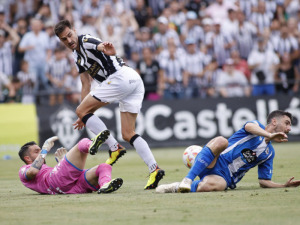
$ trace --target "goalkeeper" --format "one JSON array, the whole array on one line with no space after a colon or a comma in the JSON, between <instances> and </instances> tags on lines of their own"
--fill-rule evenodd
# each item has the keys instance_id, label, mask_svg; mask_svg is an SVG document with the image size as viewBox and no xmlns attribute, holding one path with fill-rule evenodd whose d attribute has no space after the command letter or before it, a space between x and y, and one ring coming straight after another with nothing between
<instances>
[{"instance_id":1,"label":"goalkeeper","mask_svg":"<svg viewBox=\"0 0 300 225\"><path fill-rule=\"evenodd\" d=\"M19 155L22 161L24 161L26 165L22 166L19 171L19 177L24 186L37 192L43 194L75 194L90 193L94 191L98 191L98 193L109 193L115 191L120 188L123 182L122 178L118 178L111 180L111 173L112 169L111 165L105 164L101 164L90 169L86 170L84 169L88 153L96 149L96 150L106 141L109 136L109 130L104 130L97 135L94 139L90 140L88 138L83 139L68 152L65 148L59 148L55 153L55 157L58 163L54 168L47 166L45 162L45 158L58 138L55 136L46 140L42 148L42 149L34 142L29 142L23 145L19 151Z\"/></svg>"}]
</instances>

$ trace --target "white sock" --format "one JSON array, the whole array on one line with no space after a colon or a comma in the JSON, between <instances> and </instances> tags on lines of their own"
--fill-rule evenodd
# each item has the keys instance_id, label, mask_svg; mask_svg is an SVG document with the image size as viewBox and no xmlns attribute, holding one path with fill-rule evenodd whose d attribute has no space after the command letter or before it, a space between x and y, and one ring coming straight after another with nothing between
<instances>
[{"instance_id":1,"label":"white sock","mask_svg":"<svg viewBox=\"0 0 300 225\"><path fill-rule=\"evenodd\" d=\"M101 131L106 130L107 130L107 128L106 126L100 118L94 115L90 116L86 122L86 126L96 135L100 133ZM118 148L118 143L116 139L111 135L110 135L108 139L107 139L105 143L108 145L111 151L116 151Z\"/></svg>"},{"instance_id":2,"label":"white sock","mask_svg":"<svg viewBox=\"0 0 300 225\"><path fill-rule=\"evenodd\" d=\"M153 155L147 143L143 138L139 136L134 140L133 145L135 148L140 157L141 157L148 167L149 168L149 172L151 173L156 169L157 165L157 164Z\"/></svg>"}]
</instances>

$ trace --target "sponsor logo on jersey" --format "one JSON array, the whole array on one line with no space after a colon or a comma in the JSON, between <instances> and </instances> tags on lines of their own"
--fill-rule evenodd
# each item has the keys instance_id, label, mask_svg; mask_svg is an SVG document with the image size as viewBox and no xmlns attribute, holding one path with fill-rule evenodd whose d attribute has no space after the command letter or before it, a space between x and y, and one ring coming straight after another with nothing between
<instances>
[{"instance_id":1,"label":"sponsor logo on jersey","mask_svg":"<svg viewBox=\"0 0 300 225\"><path fill-rule=\"evenodd\" d=\"M22 168L21 171L21 173L23 176L26 168Z\"/></svg>"},{"instance_id":2,"label":"sponsor logo on jersey","mask_svg":"<svg viewBox=\"0 0 300 225\"><path fill-rule=\"evenodd\" d=\"M250 149L243 149L242 152L241 152L244 158L248 163L252 163L252 162L256 161L257 157L255 152Z\"/></svg>"},{"instance_id":3,"label":"sponsor logo on jersey","mask_svg":"<svg viewBox=\"0 0 300 225\"><path fill-rule=\"evenodd\" d=\"M97 62L94 62L91 66L87 71L90 75L91 76L94 78L98 73L101 68L100 67Z\"/></svg>"},{"instance_id":4,"label":"sponsor logo on jersey","mask_svg":"<svg viewBox=\"0 0 300 225\"><path fill-rule=\"evenodd\" d=\"M135 80L129 80L129 84L135 83L137 81Z\"/></svg>"},{"instance_id":5,"label":"sponsor logo on jersey","mask_svg":"<svg viewBox=\"0 0 300 225\"><path fill-rule=\"evenodd\" d=\"M77 64L80 64L81 62L81 58L79 58L78 57Z\"/></svg>"}]
</instances>

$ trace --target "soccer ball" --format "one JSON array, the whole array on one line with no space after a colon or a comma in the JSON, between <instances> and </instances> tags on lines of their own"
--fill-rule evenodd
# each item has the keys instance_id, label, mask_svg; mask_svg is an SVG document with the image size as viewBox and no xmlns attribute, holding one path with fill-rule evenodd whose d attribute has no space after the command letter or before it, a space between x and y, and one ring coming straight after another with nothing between
<instances>
[{"instance_id":1,"label":"soccer ball","mask_svg":"<svg viewBox=\"0 0 300 225\"><path fill-rule=\"evenodd\" d=\"M191 168L194 163L195 158L197 155L202 149L202 147L197 145L192 145L185 149L184 154L183 152L183 157L182 157L184 165L188 167L189 168Z\"/></svg>"}]
</instances>

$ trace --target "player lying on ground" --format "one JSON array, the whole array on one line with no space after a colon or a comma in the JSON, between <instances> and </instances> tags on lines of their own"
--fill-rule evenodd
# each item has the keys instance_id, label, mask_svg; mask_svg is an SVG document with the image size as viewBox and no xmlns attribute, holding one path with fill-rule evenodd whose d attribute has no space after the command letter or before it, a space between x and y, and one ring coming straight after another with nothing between
<instances>
[{"instance_id":1,"label":"player lying on ground","mask_svg":"<svg viewBox=\"0 0 300 225\"><path fill-rule=\"evenodd\" d=\"M50 167L45 164L45 157L54 145L54 141L58 139L56 136L48 139L45 142L42 149L34 142L29 142L22 146L19 155L26 165L22 166L19 171L19 176L24 186L39 193L46 194L73 194L90 193L94 191L98 191L98 193L109 193L115 191L120 188L123 182L122 178L118 178L111 180L111 173L112 169L111 165L105 164L101 164L90 169L86 170L84 169L87 156L89 152L99 148L102 143L109 137L109 131L105 130L97 135L93 140L83 139L68 152L63 148L58 149L55 154L58 163L54 168Z\"/></svg>"},{"instance_id":2,"label":"player lying on ground","mask_svg":"<svg viewBox=\"0 0 300 225\"><path fill-rule=\"evenodd\" d=\"M82 85L81 97L82 101L75 111L78 116L78 120L74 123L75 129L81 129L85 126L91 130L95 135L107 128L101 119L93 113L97 110L113 102L119 102L122 134L123 139L132 145L148 167L150 175L147 183L144 189L155 189L158 183L165 173L158 165L147 143L142 137L135 133L135 125L137 116L141 108L145 90L141 76L133 69L125 65L122 59L116 56L116 51L112 43L108 42L102 42L99 38L91 36L87 34L78 36L68 20L63 20L56 24L54 31L64 45L73 51L73 56L75 64L80 74ZM105 143L111 148L109 152L110 156L106 163L112 165L123 155L126 153L126 149L118 143L118 141L111 135ZM99 85L91 91L91 86L90 75ZM94 154L97 152L90 152Z\"/></svg>"},{"instance_id":3,"label":"player lying on ground","mask_svg":"<svg viewBox=\"0 0 300 225\"><path fill-rule=\"evenodd\" d=\"M296 187L300 185L300 180L294 182L292 177L284 184L275 183L271 181L273 170L273 161L275 154L271 141L279 142L288 142L287 135L291 129L292 114L279 110L277 110L270 113L267 119L267 126L265 127L257 120L247 122L244 127L232 135L228 140L221 136L213 139L199 152L195 159L194 164L185 178L180 182L165 185L161 185L156 188L156 193L193 192L225 191L228 187L234 189L236 185L243 177L248 170L258 165L258 177L260 186L264 188ZM199 175L200 180L193 181Z\"/></svg>"}]
</instances>

